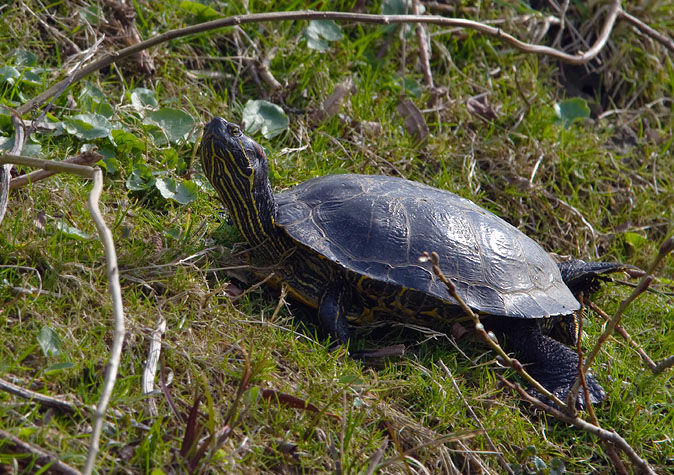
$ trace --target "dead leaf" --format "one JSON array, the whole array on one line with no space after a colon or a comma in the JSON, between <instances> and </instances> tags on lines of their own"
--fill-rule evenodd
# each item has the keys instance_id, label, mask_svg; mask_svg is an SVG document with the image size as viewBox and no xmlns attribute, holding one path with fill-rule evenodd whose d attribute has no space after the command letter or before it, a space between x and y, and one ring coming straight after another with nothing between
<instances>
[{"instance_id":1,"label":"dead leaf","mask_svg":"<svg viewBox=\"0 0 674 475\"><path fill-rule=\"evenodd\" d=\"M373 121L362 121L354 124L355 128L363 133L372 137L379 137L383 132L383 128L381 123Z\"/></svg>"},{"instance_id":2,"label":"dead leaf","mask_svg":"<svg viewBox=\"0 0 674 475\"><path fill-rule=\"evenodd\" d=\"M429 133L429 129L420 111L414 102L407 98L401 100L397 107L397 112L404 120L404 126L408 133L414 137L419 144L425 142Z\"/></svg>"},{"instance_id":3,"label":"dead leaf","mask_svg":"<svg viewBox=\"0 0 674 475\"><path fill-rule=\"evenodd\" d=\"M289 394L270 389L261 389L262 397L269 402L276 402L284 406L292 408L304 410L317 413L320 412L317 406L305 400ZM341 416L334 414L325 412L326 415L339 421L341 421Z\"/></svg>"},{"instance_id":4,"label":"dead leaf","mask_svg":"<svg viewBox=\"0 0 674 475\"><path fill-rule=\"evenodd\" d=\"M462 339L472 332L468 331L463 325L457 322L452 325L451 329L451 333L454 339L458 341Z\"/></svg>"},{"instance_id":5,"label":"dead leaf","mask_svg":"<svg viewBox=\"0 0 674 475\"><path fill-rule=\"evenodd\" d=\"M320 110L315 111L311 116L310 119L313 123L317 124L321 123L337 114L341 105L346 97L351 94L353 87L353 78L349 77L336 86L332 93L324 100Z\"/></svg>"},{"instance_id":6,"label":"dead leaf","mask_svg":"<svg viewBox=\"0 0 674 475\"><path fill-rule=\"evenodd\" d=\"M466 100L466 106L468 110L472 115L476 115L490 122L498 117L496 110L491 105L488 101L487 94L484 93L479 95L471 97Z\"/></svg>"},{"instance_id":7,"label":"dead leaf","mask_svg":"<svg viewBox=\"0 0 674 475\"><path fill-rule=\"evenodd\" d=\"M44 227L46 223L47 219L47 216L45 212L41 210L37 214L35 220L35 224L36 228L42 231L44 231Z\"/></svg>"}]
</instances>

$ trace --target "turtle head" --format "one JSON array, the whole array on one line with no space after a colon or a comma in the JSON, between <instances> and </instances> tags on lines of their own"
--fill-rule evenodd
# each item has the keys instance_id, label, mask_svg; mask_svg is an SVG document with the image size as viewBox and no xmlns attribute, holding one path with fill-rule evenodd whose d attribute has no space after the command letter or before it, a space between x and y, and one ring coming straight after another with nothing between
<instances>
[{"instance_id":1,"label":"turtle head","mask_svg":"<svg viewBox=\"0 0 674 475\"><path fill-rule=\"evenodd\" d=\"M251 245L258 245L269 239L274 231L274 221L276 207L268 177L268 163L262 147L252 139L244 134L239 126L216 116L206 125L201 145L202 164L207 177L228 209L231 217L242 234Z\"/></svg>"}]
</instances>

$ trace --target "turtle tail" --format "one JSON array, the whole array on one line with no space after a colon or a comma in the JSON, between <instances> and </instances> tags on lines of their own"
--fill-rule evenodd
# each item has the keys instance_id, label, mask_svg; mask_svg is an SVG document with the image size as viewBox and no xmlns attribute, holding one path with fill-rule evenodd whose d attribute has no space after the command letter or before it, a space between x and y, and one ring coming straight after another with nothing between
<instances>
[{"instance_id":1,"label":"turtle tail","mask_svg":"<svg viewBox=\"0 0 674 475\"><path fill-rule=\"evenodd\" d=\"M575 296L581 291L586 294L591 293L598 288L601 282L608 280L608 274L620 272L630 272L639 271L636 267L620 263L598 262L588 262L578 259L571 260L557 263L563 279L565 283Z\"/></svg>"}]
</instances>

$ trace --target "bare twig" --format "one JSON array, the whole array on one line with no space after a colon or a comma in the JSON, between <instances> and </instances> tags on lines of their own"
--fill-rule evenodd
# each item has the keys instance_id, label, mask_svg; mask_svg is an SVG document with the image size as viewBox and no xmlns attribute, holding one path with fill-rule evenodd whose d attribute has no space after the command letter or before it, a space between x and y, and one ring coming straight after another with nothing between
<instances>
[{"instance_id":1,"label":"bare twig","mask_svg":"<svg viewBox=\"0 0 674 475\"><path fill-rule=\"evenodd\" d=\"M620 322L622 315L629 305L641 295L648 287L653 279L652 274L662 261L674 248L674 236L670 236L662 244L657 255L637 285L637 286L627 298L621 302L618 309L606 326L605 330L600 336L592 349L587 356L584 366L584 370L588 371L600 350L602 345L614 331ZM581 383L579 376L572 387L572 391L577 391Z\"/></svg>"},{"instance_id":2,"label":"bare twig","mask_svg":"<svg viewBox=\"0 0 674 475\"><path fill-rule=\"evenodd\" d=\"M433 89L434 85L429 58L429 43L425 28L422 24L417 24L415 31L419 49L419 60L426 84L431 89ZM412 6L412 11L413 15L419 15L419 0L414 0Z\"/></svg>"},{"instance_id":3,"label":"bare twig","mask_svg":"<svg viewBox=\"0 0 674 475\"><path fill-rule=\"evenodd\" d=\"M674 355L671 356L667 358L666 358L658 363L653 370L653 374L658 374L669 368L670 368L674 366Z\"/></svg>"},{"instance_id":4,"label":"bare twig","mask_svg":"<svg viewBox=\"0 0 674 475\"><path fill-rule=\"evenodd\" d=\"M157 417L158 411L155 399L151 395L154 390L154 382L156 375L158 363L161 351L161 341L167 325L166 319L160 314L158 323L150 338L150 343L148 351L148 355L144 369L142 379L142 390L143 394L151 396L148 401L149 414L153 417Z\"/></svg>"},{"instance_id":5,"label":"bare twig","mask_svg":"<svg viewBox=\"0 0 674 475\"><path fill-rule=\"evenodd\" d=\"M13 435L1 429L0 430L0 439L6 441L11 448L3 448L3 451L11 450L12 447L17 452L28 453L36 457L36 463L41 466L47 467L49 473L58 473L70 475L80 475L79 471L65 463L60 461L58 456L49 453L40 447L24 441Z\"/></svg>"},{"instance_id":6,"label":"bare twig","mask_svg":"<svg viewBox=\"0 0 674 475\"><path fill-rule=\"evenodd\" d=\"M619 12L619 18L623 19L635 27L642 33L654 39L662 44L671 51L674 52L674 41L669 37L657 31L640 20L621 9Z\"/></svg>"},{"instance_id":7,"label":"bare twig","mask_svg":"<svg viewBox=\"0 0 674 475\"><path fill-rule=\"evenodd\" d=\"M103 187L103 176L100 169L70 163L58 162L8 154L0 155L0 164L13 163L27 166L38 167L50 170L63 171L79 175L93 180L93 186L88 199L88 208L96 227L103 245L106 261L106 272L108 280L108 287L112 302L114 324L113 337L108 364L100 397L93 416L91 443L83 473L90 474L93 470L99 447L99 441L103 426L105 414L115 382L119 365L125 330L123 308L116 253L112 233L106 225L99 208L99 201Z\"/></svg>"},{"instance_id":8,"label":"bare twig","mask_svg":"<svg viewBox=\"0 0 674 475\"><path fill-rule=\"evenodd\" d=\"M0 168L0 223L2 223L7 208L9 192L10 178L11 178L10 173L13 165L10 161L1 165ZM14 143L10 151L11 154L19 155L22 151L26 138L26 133L25 126L21 118L21 114L11 109L12 121L15 130L14 139Z\"/></svg>"},{"instance_id":9,"label":"bare twig","mask_svg":"<svg viewBox=\"0 0 674 475\"><path fill-rule=\"evenodd\" d=\"M581 307L578 313L578 333L576 349L578 356L578 374L581 379L581 384L585 402L586 400L586 409L591 420L595 425L600 426L594 410L586 380L586 371L584 370L583 363L584 353L582 347L583 321L584 306L583 293L581 292L579 296ZM572 405L575 399L566 401Z\"/></svg>"},{"instance_id":10,"label":"bare twig","mask_svg":"<svg viewBox=\"0 0 674 475\"><path fill-rule=\"evenodd\" d=\"M69 402L59 397L50 396L30 390L14 384L1 378L0 381L0 389L28 400L33 401L43 406L52 408L71 414L77 413L80 408L89 409L79 402Z\"/></svg>"},{"instance_id":11,"label":"bare twig","mask_svg":"<svg viewBox=\"0 0 674 475\"><path fill-rule=\"evenodd\" d=\"M620 0L614 0L608 12L601 32L594 44L585 53L569 54L547 46L526 43L497 28L479 22L458 18L450 18L428 15L381 15L339 12L296 11L263 13L233 16L169 31L118 51L105 54L102 58L77 71L72 75L57 83L19 107L17 111L21 116L38 107L65 87L111 64L138 52L174 39L230 26L272 21L303 20L336 20L367 23L383 24L421 23L472 29L483 34L495 37L524 52L551 56L571 64L584 64L596 57L606 44L620 10Z\"/></svg>"},{"instance_id":12,"label":"bare twig","mask_svg":"<svg viewBox=\"0 0 674 475\"><path fill-rule=\"evenodd\" d=\"M372 475L374 474L379 463L382 458L389 443L388 437L384 437L384 439L374 454L370 457L367 472L366 470L365 475Z\"/></svg>"},{"instance_id":13,"label":"bare twig","mask_svg":"<svg viewBox=\"0 0 674 475\"><path fill-rule=\"evenodd\" d=\"M466 439L473 438L480 435L484 435L485 432L481 429L474 429L472 430L462 430L437 438L416 446L407 450L400 450L400 454L384 461L377 467L379 468L390 465L397 462L405 462L407 457L416 452L425 448L434 447L448 443L461 441Z\"/></svg>"},{"instance_id":14,"label":"bare twig","mask_svg":"<svg viewBox=\"0 0 674 475\"><path fill-rule=\"evenodd\" d=\"M445 277L439 266L439 257L437 253L433 252L429 254L427 253L421 258L428 260L432 263L432 268L433 272L443 283L452 297L458 302L465 314L469 316L474 322L476 332L480 338L488 344L502 359L505 363L516 371L531 386L538 392L548 399L552 401L561 408L566 409L567 405L540 384L537 380L527 373L522 364L516 359L511 358L503 349L499 344L497 340L487 333L477 314L471 309L457 293L455 285Z\"/></svg>"},{"instance_id":15,"label":"bare twig","mask_svg":"<svg viewBox=\"0 0 674 475\"><path fill-rule=\"evenodd\" d=\"M501 382L512 389L516 390L522 398L529 402L541 410L563 422L570 424L577 428L590 433L605 441L612 443L626 454L632 463L640 469L641 473L645 473L651 475L656 475L647 462L639 456L634 450L619 434L614 431L608 431L585 421L577 417L570 416L546 404L537 398L531 396L518 384L511 382L499 375Z\"/></svg>"},{"instance_id":16,"label":"bare twig","mask_svg":"<svg viewBox=\"0 0 674 475\"><path fill-rule=\"evenodd\" d=\"M259 74L261 78L271 89L272 94L281 89L282 89L282 85L273 75L270 68L271 62L275 55L278 48L274 47L270 49L260 61L256 63L257 69Z\"/></svg>"},{"instance_id":17,"label":"bare twig","mask_svg":"<svg viewBox=\"0 0 674 475\"><path fill-rule=\"evenodd\" d=\"M17 189L30 183L34 183L42 180L59 172L56 170L40 169L24 175L21 175L12 179L9 186L11 190ZM95 151L87 151L66 159L60 163L70 163L89 166L97 162L104 157Z\"/></svg>"},{"instance_id":18,"label":"bare twig","mask_svg":"<svg viewBox=\"0 0 674 475\"><path fill-rule=\"evenodd\" d=\"M639 345L638 343L634 341L624 328L624 327L617 325L615 331L622 336L625 341L636 350L642 359L651 370L655 370L656 364L649 356ZM596 305L593 301L586 299L588 306L603 319L608 322L612 318L604 312L600 307Z\"/></svg>"}]
</instances>

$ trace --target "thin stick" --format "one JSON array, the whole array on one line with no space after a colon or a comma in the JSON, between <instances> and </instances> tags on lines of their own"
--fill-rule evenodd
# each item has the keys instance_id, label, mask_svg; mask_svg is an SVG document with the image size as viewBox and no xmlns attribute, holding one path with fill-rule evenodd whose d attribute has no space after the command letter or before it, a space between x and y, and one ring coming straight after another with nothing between
<instances>
[{"instance_id":1,"label":"thin stick","mask_svg":"<svg viewBox=\"0 0 674 475\"><path fill-rule=\"evenodd\" d=\"M232 16L169 31L118 51L105 54L102 58L90 64L54 85L16 109L21 116L38 107L54 95L66 84L71 84L115 62L146 49L174 39L230 26L273 21L277 22L291 20L339 20L343 21L382 24L420 23L472 29L480 33L498 38L524 52L551 56L571 64L585 64L598 55L607 42L620 10L620 0L614 0L609 9L602 30L594 44L585 52L572 55L547 46L526 43L497 28L479 22L458 18L450 18L428 15L381 15L339 12L297 11L262 13Z\"/></svg>"},{"instance_id":2,"label":"thin stick","mask_svg":"<svg viewBox=\"0 0 674 475\"><path fill-rule=\"evenodd\" d=\"M79 175L93 180L93 186L88 198L88 208L94 222L103 245L106 261L106 272L108 280L108 288L111 298L114 323L113 328L113 337L108 364L100 397L93 414L91 442L83 473L89 475L93 470L99 447L99 441L102 431L106 411L114 386L118 370L125 331L123 307L116 253L112 233L106 225L99 208L99 201L103 188L103 175L100 169L87 166L7 154L1 154L0 159L0 164L10 163L43 168L49 170L63 171Z\"/></svg>"},{"instance_id":3,"label":"thin stick","mask_svg":"<svg viewBox=\"0 0 674 475\"><path fill-rule=\"evenodd\" d=\"M518 384L512 383L506 379L499 375L501 382L519 393L521 397L541 410L563 422L573 425L577 428L590 433L605 441L612 443L626 454L632 463L638 467L644 473L651 475L657 475L645 460L641 458L627 442L618 434L614 431L608 431L585 421L577 417L570 416L546 404L538 399L530 395Z\"/></svg>"},{"instance_id":4,"label":"thin stick","mask_svg":"<svg viewBox=\"0 0 674 475\"><path fill-rule=\"evenodd\" d=\"M99 168L94 168L93 172L94 184L89 196L88 204L90 213L94 221L105 250L108 285L113 307L114 326L113 331L113 340L102 392L93 417L93 427L91 439L91 443L83 473L89 475L93 470L99 447L99 441L103 426L106 411L114 386L119 366L125 331L122 297L116 253L112 233L105 223L99 209L99 200L103 187L103 174Z\"/></svg>"},{"instance_id":5,"label":"thin stick","mask_svg":"<svg viewBox=\"0 0 674 475\"><path fill-rule=\"evenodd\" d=\"M566 409L566 404L545 388L534 378L528 374L520 362L516 359L511 358L503 349L495 338L492 339L485 329L478 316L463 300L457 293L455 285L445 277L439 266L439 257L437 253L433 252L429 254L425 253L421 259L431 260L433 273L443 282L451 296L458 302L465 314L473 320L477 334L484 341L502 358L505 363L512 368L534 388L538 392L553 402L561 408Z\"/></svg>"},{"instance_id":6,"label":"thin stick","mask_svg":"<svg viewBox=\"0 0 674 475\"><path fill-rule=\"evenodd\" d=\"M621 9L619 12L619 17L634 26L642 33L654 39L662 44L671 51L674 52L674 41L666 35L662 34L646 24L639 19L633 16Z\"/></svg>"},{"instance_id":7,"label":"thin stick","mask_svg":"<svg viewBox=\"0 0 674 475\"><path fill-rule=\"evenodd\" d=\"M422 24L417 24L415 29L419 50L419 60L426 84L430 89L434 89L434 83L430 65L428 46L429 45L426 30ZM412 6L412 13L415 15L419 15L419 0L414 0Z\"/></svg>"},{"instance_id":8,"label":"thin stick","mask_svg":"<svg viewBox=\"0 0 674 475\"><path fill-rule=\"evenodd\" d=\"M587 356L585 361L584 370L588 371L601 348L603 344L614 331L620 322L622 315L629 305L647 289L653 279L652 274L662 261L674 248L674 236L671 236L664 241L660 247L657 255L633 291L625 300L621 301L620 306L606 326L605 330L600 336L592 349ZM581 384L579 376L575 382L571 390L576 392Z\"/></svg>"},{"instance_id":9,"label":"thin stick","mask_svg":"<svg viewBox=\"0 0 674 475\"><path fill-rule=\"evenodd\" d=\"M634 341L624 328L624 327L617 325L615 331L622 336L625 341L636 350L642 359L651 370L655 370L656 364L649 356L639 345L638 343ZM597 305L593 301L586 299L588 306L596 313L607 322L612 318L608 315Z\"/></svg>"},{"instance_id":10,"label":"thin stick","mask_svg":"<svg viewBox=\"0 0 674 475\"><path fill-rule=\"evenodd\" d=\"M58 456L49 453L40 447L24 441L5 431L0 428L0 439L7 441L17 452L28 453L36 457L36 463L41 466L48 466L48 473L59 473L69 475L80 475L79 471L65 463L60 461ZM7 449L5 447L2 451L6 453Z\"/></svg>"},{"instance_id":11,"label":"thin stick","mask_svg":"<svg viewBox=\"0 0 674 475\"><path fill-rule=\"evenodd\" d=\"M45 407L49 407L55 409L71 414L77 413L79 409L90 409L79 402L69 402L57 397L50 396L27 389L0 378L0 389L30 401L33 401Z\"/></svg>"},{"instance_id":12,"label":"thin stick","mask_svg":"<svg viewBox=\"0 0 674 475\"><path fill-rule=\"evenodd\" d=\"M673 355L666 358L664 359L656 365L653 371L654 374L658 374L671 367L674 366L674 355Z\"/></svg>"},{"instance_id":13,"label":"thin stick","mask_svg":"<svg viewBox=\"0 0 674 475\"><path fill-rule=\"evenodd\" d=\"M12 162L6 162L0 166L0 223L2 223L7 208L9 193L9 187L11 178L10 174L12 167ZM13 125L15 130L14 143L10 151L11 154L20 154L23 148L26 138L25 126L20 114L12 110L11 112Z\"/></svg>"},{"instance_id":14,"label":"thin stick","mask_svg":"<svg viewBox=\"0 0 674 475\"><path fill-rule=\"evenodd\" d=\"M150 337L150 343L148 351L148 355L144 369L142 379L142 393L149 396L154 390L154 382L156 375L158 363L161 351L161 341L167 325L166 319L160 314L157 326ZM155 398L150 397L148 401L148 406L149 414L153 417L158 417L158 411Z\"/></svg>"},{"instance_id":15,"label":"thin stick","mask_svg":"<svg viewBox=\"0 0 674 475\"><path fill-rule=\"evenodd\" d=\"M21 175L12 179L9 185L10 190L14 190L27 185L30 183L35 183L55 174L59 172L55 170L40 169L24 175ZM64 163L70 163L89 166L97 162L103 158L103 156L95 151L88 151L66 159L61 162Z\"/></svg>"},{"instance_id":16,"label":"thin stick","mask_svg":"<svg viewBox=\"0 0 674 475\"><path fill-rule=\"evenodd\" d=\"M388 437L384 437L384 439L374 454L370 457L367 472L366 470L365 475L373 475L375 472L378 465L382 458L389 443Z\"/></svg>"}]
</instances>

